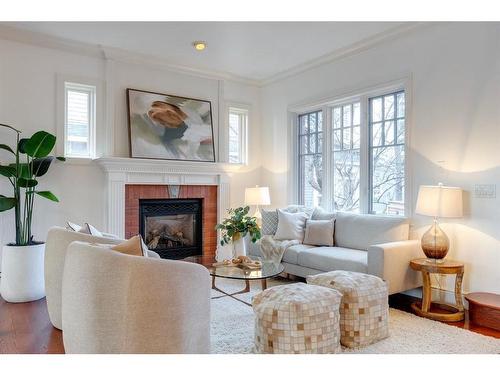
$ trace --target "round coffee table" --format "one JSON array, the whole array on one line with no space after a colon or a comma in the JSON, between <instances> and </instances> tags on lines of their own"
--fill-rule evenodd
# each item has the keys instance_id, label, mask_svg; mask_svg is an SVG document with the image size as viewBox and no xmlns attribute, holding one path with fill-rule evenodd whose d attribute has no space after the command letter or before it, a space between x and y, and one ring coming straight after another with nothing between
<instances>
[{"instance_id":1,"label":"round coffee table","mask_svg":"<svg viewBox=\"0 0 500 375\"><path fill-rule=\"evenodd\" d=\"M258 257L251 256L251 260L259 260L262 264L262 268L258 269L247 269L236 266L213 266L214 260L209 258L198 256L194 256L183 259L186 261L197 263L206 267L212 277L212 289L213 289L223 294L223 296L211 297L215 299L228 296L250 306L252 305L235 297L235 295L250 292L250 281L257 280L261 281L262 290L267 289L267 279L277 276L284 271L284 266L280 263L276 263L265 261ZM232 293L228 293L220 289L216 285L216 278L224 278L245 281L245 288L239 291Z\"/></svg>"}]
</instances>

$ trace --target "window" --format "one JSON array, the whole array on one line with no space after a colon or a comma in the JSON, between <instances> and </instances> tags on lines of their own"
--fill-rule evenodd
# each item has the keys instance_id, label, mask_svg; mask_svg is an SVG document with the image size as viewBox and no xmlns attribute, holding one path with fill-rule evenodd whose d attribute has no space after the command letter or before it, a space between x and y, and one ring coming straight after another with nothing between
<instances>
[{"instance_id":1,"label":"window","mask_svg":"<svg viewBox=\"0 0 500 375\"><path fill-rule=\"evenodd\" d=\"M404 214L405 153L405 97L404 92L399 92L370 99L370 114L369 118L370 140L370 185L369 212L376 214Z\"/></svg>"},{"instance_id":2,"label":"window","mask_svg":"<svg viewBox=\"0 0 500 375\"><path fill-rule=\"evenodd\" d=\"M381 93L370 93L339 100L324 106L321 110L299 114L298 118L297 175L299 180L298 189L298 202L307 206L324 206L335 210L386 215L404 215L406 198L405 189L405 153L406 149L405 92L401 90Z\"/></svg>"},{"instance_id":3,"label":"window","mask_svg":"<svg viewBox=\"0 0 500 375\"><path fill-rule=\"evenodd\" d=\"M300 203L309 206L321 206L323 173L323 115L321 110L315 112L307 113L299 116L299 195Z\"/></svg>"},{"instance_id":4,"label":"window","mask_svg":"<svg viewBox=\"0 0 500 375\"><path fill-rule=\"evenodd\" d=\"M94 86L65 82L64 87L65 110L64 115L64 153L66 157L85 158L93 158L95 155L95 134L96 112L96 87Z\"/></svg>"},{"instance_id":5,"label":"window","mask_svg":"<svg viewBox=\"0 0 500 375\"><path fill-rule=\"evenodd\" d=\"M353 103L334 107L332 116L333 124L333 138L332 142L333 146L333 157L332 161L333 171L333 204L335 210L359 212L360 202L360 113L360 102Z\"/></svg>"},{"instance_id":6,"label":"window","mask_svg":"<svg viewBox=\"0 0 500 375\"><path fill-rule=\"evenodd\" d=\"M229 120L228 151L228 159L229 163L246 163L247 155L247 144L246 146L247 138L248 116L248 110L240 108L230 107L229 110Z\"/></svg>"}]
</instances>

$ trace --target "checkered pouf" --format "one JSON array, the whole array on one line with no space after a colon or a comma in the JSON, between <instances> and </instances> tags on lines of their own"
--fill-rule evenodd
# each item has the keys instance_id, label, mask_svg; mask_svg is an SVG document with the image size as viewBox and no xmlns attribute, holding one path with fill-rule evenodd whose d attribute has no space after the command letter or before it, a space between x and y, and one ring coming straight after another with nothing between
<instances>
[{"instance_id":1,"label":"checkered pouf","mask_svg":"<svg viewBox=\"0 0 500 375\"><path fill-rule=\"evenodd\" d=\"M376 276L354 272L342 271L334 271L307 277L307 284L325 286L336 290L343 294L340 309L340 319L341 341L342 345L352 348L364 346L374 343L389 336L388 319L389 313L387 285L383 280Z\"/></svg>"},{"instance_id":2,"label":"checkered pouf","mask_svg":"<svg viewBox=\"0 0 500 375\"><path fill-rule=\"evenodd\" d=\"M293 284L277 286L264 290L253 298L252 302L255 315L255 348L257 353L286 353L290 354L299 353L336 353L340 351L339 306L341 295L338 291L304 283L295 283Z\"/></svg>"}]
</instances>

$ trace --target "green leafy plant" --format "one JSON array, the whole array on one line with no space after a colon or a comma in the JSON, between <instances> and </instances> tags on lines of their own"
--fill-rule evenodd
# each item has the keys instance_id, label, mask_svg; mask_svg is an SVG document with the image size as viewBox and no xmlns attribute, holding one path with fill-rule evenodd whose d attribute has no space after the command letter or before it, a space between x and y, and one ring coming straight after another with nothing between
<instances>
[{"instance_id":1,"label":"green leafy plant","mask_svg":"<svg viewBox=\"0 0 500 375\"><path fill-rule=\"evenodd\" d=\"M215 230L222 230L221 245L228 244L241 238L248 234L250 235L250 239L254 243L261 238L261 232L255 218L248 215L250 209L249 205L244 207L240 207L233 209L232 208L228 210L230 217L225 219L222 223L216 225Z\"/></svg>"},{"instance_id":2,"label":"green leafy plant","mask_svg":"<svg viewBox=\"0 0 500 375\"><path fill-rule=\"evenodd\" d=\"M38 178L46 174L52 162L56 159L62 161L66 160L62 157L49 156L56 142L56 137L49 133L44 131L39 131L35 133L29 138L20 138L21 131L20 131L9 125L0 124L0 126L12 130L16 135L16 145L15 150L5 144L0 144L0 149L15 156L15 162L7 165L0 164L0 175L8 179L13 188L13 197L7 197L0 194L0 212L9 210L14 208L15 212L16 237L15 245L22 246L34 244L31 228L33 215L34 202L35 194L51 201L58 202L58 198L51 191L41 191L37 189L38 183Z\"/></svg>"}]
</instances>

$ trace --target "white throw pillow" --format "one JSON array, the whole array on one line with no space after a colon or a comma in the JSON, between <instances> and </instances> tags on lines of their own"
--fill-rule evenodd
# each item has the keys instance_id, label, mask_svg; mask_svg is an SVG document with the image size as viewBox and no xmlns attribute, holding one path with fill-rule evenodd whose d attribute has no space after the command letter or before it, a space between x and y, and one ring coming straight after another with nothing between
<instances>
[{"instance_id":1,"label":"white throw pillow","mask_svg":"<svg viewBox=\"0 0 500 375\"><path fill-rule=\"evenodd\" d=\"M278 210L278 227L275 234L274 239L277 240L297 240L301 242L303 241L304 235L305 223L308 217L306 213L302 212L292 213L286 212L282 210Z\"/></svg>"},{"instance_id":2,"label":"white throw pillow","mask_svg":"<svg viewBox=\"0 0 500 375\"><path fill-rule=\"evenodd\" d=\"M103 234L96 228L88 223L85 223L85 225L87 228L87 229L86 233L90 234L90 235L99 237L103 237Z\"/></svg>"},{"instance_id":3,"label":"white throw pillow","mask_svg":"<svg viewBox=\"0 0 500 375\"><path fill-rule=\"evenodd\" d=\"M77 232L79 232L83 229L82 228L80 225L73 223L69 221L67 221L67 229L70 230Z\"/></svg>"},{"instance_id":4,"label":"white throw pillow","mask_svg":"<svg viewBox=\"0 0 500 375\"><path fill-rule=\"evenodd\" d=\"M308 245L321 246L325 246L332 247L334 244L334 220L307 220L306 225L305 234L303 243Z\"/></svg>"}]
</instances>

